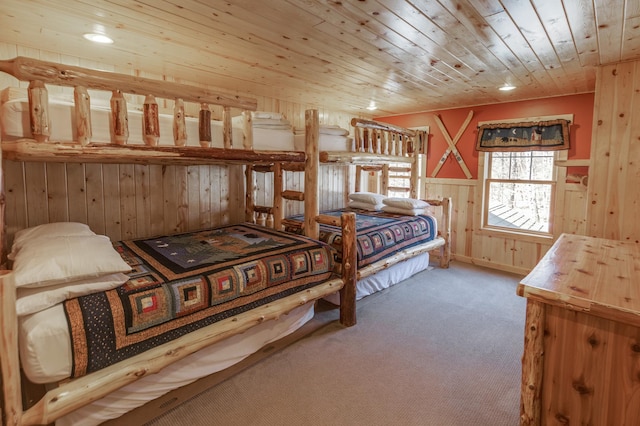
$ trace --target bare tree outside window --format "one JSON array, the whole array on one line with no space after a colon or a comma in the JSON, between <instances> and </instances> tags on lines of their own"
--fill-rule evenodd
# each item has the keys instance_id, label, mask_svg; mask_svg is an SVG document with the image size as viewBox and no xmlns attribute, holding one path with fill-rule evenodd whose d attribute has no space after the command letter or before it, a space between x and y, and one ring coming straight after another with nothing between
<instances>
[{"instance_id":1,"label":"bare tree outside window","mask_svg":"<svg viewBox=\"0 0 640 426\"><path fill-rule=\"evenodd\" d=\"M485 182L488 204L486 208L485 226L504 228L539 233L551 233L551 223L552 201L554 183L554 151L531 151L529 152L493 152L488 154L489 162L488 177Z\"/></svg>"}]
</instances>

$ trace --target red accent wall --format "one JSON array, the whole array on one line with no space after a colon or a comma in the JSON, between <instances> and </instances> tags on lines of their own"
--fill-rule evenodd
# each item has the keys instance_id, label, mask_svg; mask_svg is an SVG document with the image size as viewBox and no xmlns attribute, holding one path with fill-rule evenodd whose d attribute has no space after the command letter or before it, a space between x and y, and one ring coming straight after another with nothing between
<instances>
[{"instance_id":1,"label":"red accent wall","mask_svg":"<svg viewBox=\"0 0 640 426\"><path fill-rule=\"evenodd\" d=\"M574 114L574 120L570 126L570 142L569 159L588 159L590 155L594 101L594 93L498 104L486 105L465 108L413 113L399 116L375 117L376 120L404 127L429 126L430 130L427 169L427 176L431 177L433 171L448 145L434 118L434 114L439 115L452 140L458 132L471 109L474 113L473 118L456 145L473 178L477 178L477 168L479 152L475 150L478 122L508 119L567 114ZM436 177L441 178L466 178L457 161L450 154ZM587 174L589 169L572 167L567 173Z\"/></svg>"}]
</instances>

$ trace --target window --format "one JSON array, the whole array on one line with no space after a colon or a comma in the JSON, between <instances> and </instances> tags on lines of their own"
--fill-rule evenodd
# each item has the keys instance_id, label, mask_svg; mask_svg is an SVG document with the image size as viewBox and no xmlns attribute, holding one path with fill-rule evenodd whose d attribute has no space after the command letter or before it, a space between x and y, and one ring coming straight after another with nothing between
<instances>
[{"instance_id":1,"label":"window","mask_svg":"<svg viewBox=\"0 0 640 426\"><path fill-rule=\"evenodd\" d=\"M485 175L483 228L540 235L552 235L553 197L555 185L555 170L554 163L556 151L530 151L526 152L485 152Z\"/></svg>"}]
</instances>

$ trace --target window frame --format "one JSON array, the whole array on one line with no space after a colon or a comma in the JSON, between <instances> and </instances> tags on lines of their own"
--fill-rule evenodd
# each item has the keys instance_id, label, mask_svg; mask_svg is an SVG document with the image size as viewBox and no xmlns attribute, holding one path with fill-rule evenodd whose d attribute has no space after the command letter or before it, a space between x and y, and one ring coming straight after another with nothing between
<instances>
[{"instance_id":1,"label":"window frame","mask_svg":"<svg viewBox=\"0 0 640 426\"><path fill-rule=\"evenodd\" d=\"M562 162L568 159L568 150L554 150L553 185L551 192L551 205L549 233L543 233L531 232L514 228L510 228L490 226L485 226L488 214L488 204L487 200L488 192L486 183L489 171L490 161L489 163L490 152L478 152L478 181L476 186L474 223L475 233L481 235L498 237L546 244L551 242L562 227L561 220L558 210L558 204L562 205L562 190L566 176L566 168L561 166ZM574 114L564 114L560 115L529 117L478 122L476 125L502 123L515 123L529 121L545 121L559 119L565 119L573 123Z\"/></svg>"},{"instance_id":2,"label":"window frame","mask_svg":"<svg viewBox=\"0 0 640 426\"><path fill-rule=\"evenodd\" d=\"M496 178L490 177L492 166L494 152L485 152L485 171L483 179L482 213L481 220L481 229L488 231L545 238L552 238L554 234L555 196L557 184L558 168L555 164L558 160L558 155L559 151L545 151L553 154L553 164L551 180L510 179ZM547 231L540 231L508 227L496 225L492 225L488 223L489 215L489 205L490 189L491 183L513 183L520 184L549 185L551 188L550 192L549 219L549 227ZM502 153L507 151L498 151Z\"/></svg>"}]
</instances>

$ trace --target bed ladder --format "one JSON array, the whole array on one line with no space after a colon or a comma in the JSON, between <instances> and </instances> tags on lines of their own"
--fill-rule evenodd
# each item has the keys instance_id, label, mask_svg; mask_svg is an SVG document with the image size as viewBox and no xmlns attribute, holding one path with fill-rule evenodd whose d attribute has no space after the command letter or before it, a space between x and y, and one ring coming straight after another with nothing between
<instances>
[{"instance_id":1,"label":"bed ladder","mask_svg":"<svg viewBox=\"0 0 640 426\"><path fill-rule=\"evenodd\" d=\"M247 187L246 214L246 221L280 230L285 226L299 227L300 223L295 221L291 221L284 218L284 200L304 201L305 197L304 192L284 189L284 172L305 172L305 165L302 163L275 163L267 165L248 165L246 169ZM257 205L254 203L256 186L254 173L273 173L273 185L274 191L273 195L272 206Z\"/></svg>"}]
</instances>

